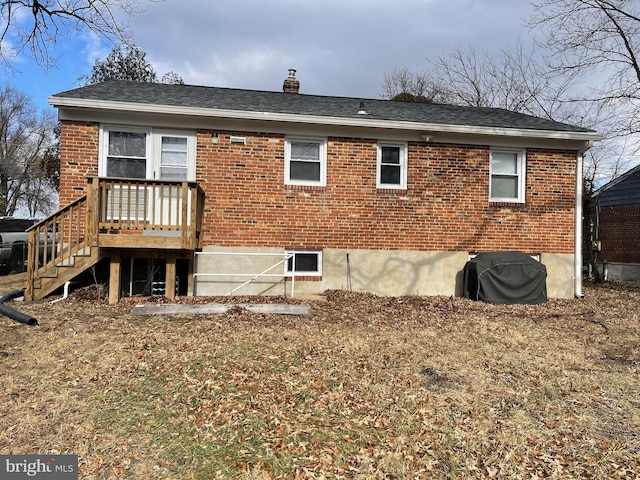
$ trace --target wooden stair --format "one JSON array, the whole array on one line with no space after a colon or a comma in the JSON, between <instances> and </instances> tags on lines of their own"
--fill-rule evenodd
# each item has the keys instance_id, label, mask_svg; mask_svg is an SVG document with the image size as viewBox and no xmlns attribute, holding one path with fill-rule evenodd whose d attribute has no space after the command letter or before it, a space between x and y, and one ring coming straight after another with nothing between
<instances>
[{"instance_id":1,"label":"wooden stair","mask_svg":"<svg viewBox=\"0 0 640 480\"><path fill-rule=\"evenodd\" d=\"M66 283L96 264L100 259L100 247L90 245L86 239L87 200L86 196L79 199L40 222L29 229L28 261L27 268L27 284L25 290L25 300L30 301L40 300L62 286Z\"/></svg>"},{"instance_id":2,"label":"wooden stair","mask_svg":"<svg viewBox=\"0 0 640 480\"><path fill-rule=\"evenodd\" d=\"M50 294L88 269L93 266L100 260L99 247L88 247L87 252L83 251L72 256L51 267L41 274L33 281L33 296L27 300L39 300Z\"/></svg>"},{"instance_id":3,"label":"wooden stair","mask_svg":"<svg viewBox=\"0 0 640 480\"><path fill-rule=\"evenodd\" d=\"M123 252L132 257L142 252L150 258L167 258L167 278L175 278L175 264L178 257L193 260L193 251L202 247L202 238L204 215L204 193L197 183L176 180L124 179L89 177L87 188L87 194L29 228L27 271L27 282L24 295L26 301L40 300L96 264L104 256L110 257L109 286L109 302L114 303L119 297L120 267Z\"/></svg>"}]
</instances>

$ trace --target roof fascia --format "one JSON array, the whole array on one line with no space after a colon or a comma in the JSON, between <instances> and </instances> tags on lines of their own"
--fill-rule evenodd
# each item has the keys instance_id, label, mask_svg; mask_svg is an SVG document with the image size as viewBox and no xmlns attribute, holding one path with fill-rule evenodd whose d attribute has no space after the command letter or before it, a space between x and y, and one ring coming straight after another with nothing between
<instances>
[{"instance_id":1,"label":"roof fascia","mask_svg":"<svg viewBox=\"0 0 640 480\"><path fill-rule=\"evenodd\" d=\"M618 177L612 180L596 190L592 196L594 198L607 191L614 187L633 175L640 170L640 164L624 173Z\"/></svg>"},{"instance_id":2,"label":"roof fascia","mask_svg":"<svg viewBox=\"0 0 640 480\"><path fill-rule=\"evenodd\" d=\"M418 131L426 135L433 133L443 133L498 136L563 140L596 141L602 138L599 134L592 132L541 130L439 124L399 121L369 119L364 116L355 118L260 112L190 107L133 103L57 97L53 96L48 99L49 104L59 109L67 107L97 110L103 110L184 116L191 116L215 118L221 118L307 124L312 125L328 125L348 127L363 127L414 131Z\"/></svg>"}]
</instances>

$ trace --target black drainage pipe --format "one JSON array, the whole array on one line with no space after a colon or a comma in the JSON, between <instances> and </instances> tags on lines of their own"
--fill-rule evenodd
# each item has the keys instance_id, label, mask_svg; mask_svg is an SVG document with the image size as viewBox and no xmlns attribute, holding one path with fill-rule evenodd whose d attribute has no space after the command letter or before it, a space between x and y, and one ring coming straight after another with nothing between
<instances>
[{"instance_id":1,"label":"black drainage pipe","mask_svg":"<svg viewBox=\"0 0 640 480\"><path fill-rule=\"evenodd\" d=\"M23 296L24 292L23 290L17 290L7 293L0 298L0 314L4 315L21 323L32 326L39 325L36 319L28 315L21 312L15 310L5 305L4 302L17 297Z\"/></svg>"}]
</instances>

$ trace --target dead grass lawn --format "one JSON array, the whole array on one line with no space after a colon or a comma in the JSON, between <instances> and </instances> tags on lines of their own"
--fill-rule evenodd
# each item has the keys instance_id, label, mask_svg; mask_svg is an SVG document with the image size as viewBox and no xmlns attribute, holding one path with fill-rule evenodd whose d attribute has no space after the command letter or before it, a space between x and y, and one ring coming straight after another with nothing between
<instances>
[{"instance_id":1,"label":"dead grass lawn","mask_svg":"<svg viewBox=\"0 0 640 480\"><path fill-rule=\"evenodd\" d=\"M94 287L79 291L55 305L10 303L16 308L37 318L40 325L32 328L0 316L0 454L78 453L82 479L434 478L439 479L480 478L640 478L640 287L587 287L584 301L552 300L542 306L498 306L445 297L382 298L360 293L328 291L324 300L306 301L313 313L307 317L255 314L237 309L218 315L147 317L129 315L133 302L110 306L98 300ZM0 280L0 288L10 289L20 276ZM266 301L244 298L238 301Z\"/></svg>"}]
</instances>

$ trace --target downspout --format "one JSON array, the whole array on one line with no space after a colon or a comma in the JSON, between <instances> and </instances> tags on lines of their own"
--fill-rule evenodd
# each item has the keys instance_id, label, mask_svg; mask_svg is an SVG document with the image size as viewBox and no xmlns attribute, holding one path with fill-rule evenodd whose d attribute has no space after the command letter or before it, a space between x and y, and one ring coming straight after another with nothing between
<instances>
[{"instance_id":1,"label":"downspout","mask_svg":"<svg viewBox=\"0 0 640 480\"><path fill-rule=\"evenodd\" d=\"M585 296L582 291L582 271L583 239L583 171L584 153L593 145L593 141L586 141L584 147L578 151L576 158L576 187L574 215L574 292L575 298L581 299Z\"/></svg>"}]
</instances>

